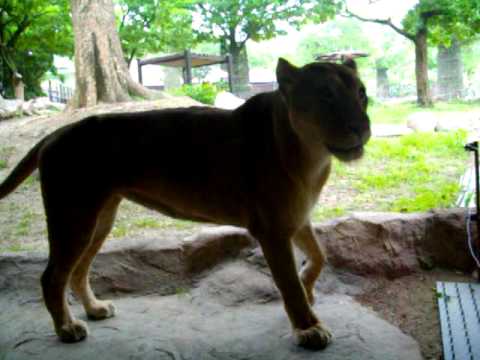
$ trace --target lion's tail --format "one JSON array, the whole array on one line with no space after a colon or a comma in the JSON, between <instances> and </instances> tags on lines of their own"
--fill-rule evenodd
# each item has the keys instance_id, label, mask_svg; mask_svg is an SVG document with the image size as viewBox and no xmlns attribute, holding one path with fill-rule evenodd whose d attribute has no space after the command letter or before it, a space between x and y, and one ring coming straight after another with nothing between
<instances>
[{"instance_id":1,"label":"lion's tail","mask_svg":"<svg viewBox=\"0 0 480 360\"><path fill-rule=\"evenodd\" d=\"M38 166L38 154L40 149L44 143L46 139L43 139L32 148L27 154L13 170L5 180L0 185L0 199L5 197L19 186Z\"/></svg>"}]
</instances>

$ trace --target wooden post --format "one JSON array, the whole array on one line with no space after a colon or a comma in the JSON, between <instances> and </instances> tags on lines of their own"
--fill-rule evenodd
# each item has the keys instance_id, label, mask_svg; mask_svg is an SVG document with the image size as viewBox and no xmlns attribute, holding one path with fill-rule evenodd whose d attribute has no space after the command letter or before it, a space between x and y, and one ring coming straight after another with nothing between
<instances>
[{"instance_id":1,"label":"wooden post","mask_svg":"<svg viewBox=\"0 0 480 360\"><path fill-rule=\"evenodd\" d=\"M13 84L14 88L15 96L16 99L23 100L25 99L24 92L24 85L21 74L17 72L16 71L13 75Z\"/></svg>"},{"instance_id":2,"label":"wooden post","mask_svg":"<svg viewBox=\"0 0 480 360\"><path fill-rule=\"evenodd\" d=\"M52 87L51 80L49 80L48 83L48 96L50 101L53 102L52 91Z\"/></svg>"},{"instance_id":3,"label":"wooden post","mask_svg":"<svg viewBox=\"0 0 480 360\"><path fill-rule=\"evenodd\" d=\"M190 50L185 50L185 65L186 63L185 70L185 83L190 84L192 84L192 59Z\"/></svg>"},{"instance_id":4,"label":"wooden post","mask_svg":"<svg viewBox=\"0 0 480 360\"><path fill-rule=\"evenodd\" d=\"M233 80L232 76L233 68L232 58L231 54L227 54L226 57L227 69L228 75L228 79L229 89L232 94L233 92Z\"/></svg>"},{"instance_id":5,"label":"wooden post","mask_svg":"<svg viewBox=\"0 0 480 360\"><path fill-rule=\"evenodd\" d=\"M138 79L139 83L143 85L142 68L141 59L138 59L137 57L137 63Z\"/></svg>"}]
</instances>

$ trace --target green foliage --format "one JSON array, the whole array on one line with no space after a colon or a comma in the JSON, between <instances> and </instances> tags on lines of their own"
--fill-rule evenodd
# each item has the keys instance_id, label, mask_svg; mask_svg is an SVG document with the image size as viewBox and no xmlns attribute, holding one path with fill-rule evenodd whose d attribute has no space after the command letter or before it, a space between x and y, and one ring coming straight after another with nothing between
<instances>
[{"instance_id":1,"label":"green foliage","mask_svg":"<svg viewBox=\"0 0 480 360\"><path fill-rule=\"evenodd\" d=\"M315 20L323 21L335 14L335 7L327 3L308 0L285 1L279 0L205 0L201 1L192 1L191 8L200 14L201 22L197 31L201 39L227 41L227 47L231 45L244 44L246 40L251 39L255 41L270 39L277 35L286 33L278 25L278 21L284 21L289 24L297 27L306 22L308 17L315 15Z\"/></svg>"},{"instance_id":2,"label":"green foliage","mask_svg":"<svg viewBox=\"0 0 480 360\"><path fill-rule=\"evenodd\" d=\"M68 4L68 0L4 0L0 8L0 81L4 86L3 94L7 96L13 96L13 90L11 80L14 72L20 73L26 86L26 94L27 98L37 95L41 93L40 84L43 75L49 70L53 70L53 55L71 55L73 51L73 39Z\"/></svg>"},{"instance_id":3,"label":"green foliage","mask_svg":"<svg viewBox=\"0 0 480 360\"><path fill-rule=\"evenodd\" d=\"M308 21L324 21L335 14L336 8L332 4L311 0L297 0L291 1L275 0L192 0L190 9L199 15L196 31L199 41L211 41L220 43L223 53L230 53L232 57L235 90L241 91L245 89L248 78L248 61L245 44L249 40L259 41L271 39L276 36L286 33L282 24L286 24L298 28Z\"/></svg>"},{"instance_id":4,"label":"green foliage","mask_svg":"<svg viewBox=\"0 0 480 360\"><path fill-rule=\"evenodd\" d=\"M192 85L186 84L181 87L181 88L173 90L172 93L175 95L185 95L190 97L204 104L213 105L216 97L219 92L223 90L222 88L214 84L208 83L203 83L201 84L196 84Z\"/></svg>"},{"instance_id":5,"label":"green foliage","mask_svg":"<svg viewBox=\"0 0 480 360\"><path fill-rule=\"evenodd\" d=\"M180 51L191 47L194 42L192 28L192 15L185 7L189 0L159 1L161 0L116 0L118 7L117 17L119 25L119 35L121 40L122 48L128 64L132 61L134 57L140 58L148 54L160 52Z\"/></svg>"},{"instance_id":6,"label":"green foliage","mask_svg":"<svg viewBox=\"0 0 480 360\"><path fill-rule=\"evenodd\" d=\"M449 46L453 36L463 42L475 38L480 30L480 2L477 0L420 0L408 13L403 22L404 29L409 32L415 32L425 26L425 17L428 17L428 24L430 39L435 44L443 44Z\"/></svg>"}]
</instances>

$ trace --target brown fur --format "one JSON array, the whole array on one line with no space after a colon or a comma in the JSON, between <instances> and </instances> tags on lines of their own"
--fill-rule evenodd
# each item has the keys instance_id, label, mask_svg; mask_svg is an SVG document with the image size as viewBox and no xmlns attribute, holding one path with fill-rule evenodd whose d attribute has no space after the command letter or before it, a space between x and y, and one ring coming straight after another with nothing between
<instances>
[{"instance_id":1,"label":"brown fur","mask_svg":"<svg viewBox=\"0 0 480 360\"><path fill-rule=\"evenodd\" d=\"M297 68L280 58L277 69L279 91L257 95L234 111L197 107L192 108L94 116L60 129L48 136L35 146L0 186L0 199L14 190L35 168L39 167L42 191L47 219L50 249L49 261L41 281L46 305L52 316L57 334L63 341L72 342L86 338L87 326L72 316L66 298L66 288L69 284L83 304L89 317L99 319L115 315L112 302L97 300L90 287L88 276L90 265L112 226L117 208L122 198L126 198L174 217L246 227L260 243L276 284L280 291L298 343L308 348L324 348L332 338L309 307L314 300L313 287L325 261L325 254L316 239L309 220L309 215L329 174L332 154L345 161L359 158L370 135L365 88L356 75L354 63L349 66L323 63L316 63ZM292 240L306 254L308 261L298 276L296 272L292 249Z\"/></svg>"}]
</instances>

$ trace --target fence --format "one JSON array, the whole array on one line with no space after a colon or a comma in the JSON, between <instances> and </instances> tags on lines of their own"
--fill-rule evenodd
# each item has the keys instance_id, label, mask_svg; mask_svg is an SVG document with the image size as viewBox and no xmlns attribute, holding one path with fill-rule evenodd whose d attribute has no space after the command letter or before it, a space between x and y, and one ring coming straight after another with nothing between
<instances>
[{"instance_id":1,"label":"fence","mask_svg":"<svg viewBox=\"0 0 480 360\"><path fill-rule=\"evenodd\" d=\"M64 103L65 105L72 96L73 96L73 90L70 88L65 86L60 83L52 83L50 80L48 83L48 96L51 102Z\"/></svg>"}]
</instances>

